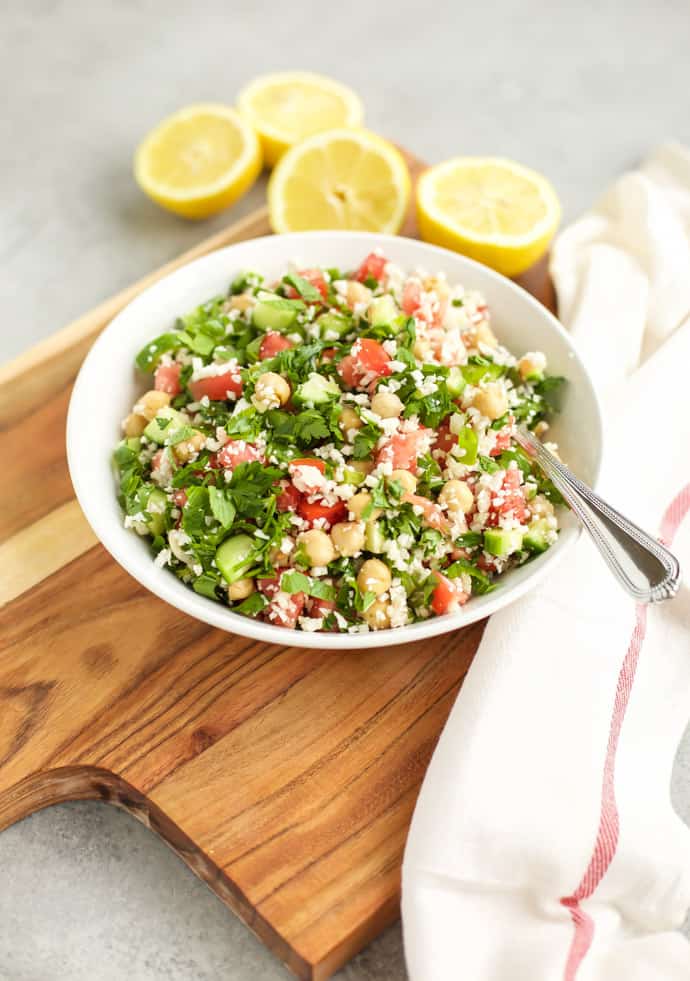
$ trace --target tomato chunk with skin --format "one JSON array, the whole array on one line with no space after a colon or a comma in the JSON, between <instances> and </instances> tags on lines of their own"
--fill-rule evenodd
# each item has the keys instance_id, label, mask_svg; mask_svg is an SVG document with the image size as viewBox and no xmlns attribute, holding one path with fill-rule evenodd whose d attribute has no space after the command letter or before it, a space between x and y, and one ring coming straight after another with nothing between
<instances>
[{"instance_id":1,"label":"tomato chunk with skin","mask_svg":"<svg viewBox=\"0 0 690 981\"><path fill-rule=\"evenodd\" d=\"M282 512L293 511L297 511L298 506L302 498L301 494L295 486L290 482L281 482L281 490L276 499L276 506L277 510Z\"/></svg>"},{"instance_id":2,"label":"tomato chunk with skin","mask_svg":"<svg viewBox=\"0 0 690 981\"><path fill-rule=\"evenodd\" d=\"M172 494L172 498L173 502L177 507L182 508L187 504L187 494L186 489L182 488L174 490Z\"/></svg>"},{"instance_id":3,"label":"tomato chunk with skin","mask_svg":"<svg viewBox=\"0 0 690 981\"><path fill-rule=\"evenodd\" d=\"M342 360L338 366L338 371L348 387L355 388L364 385L369 385L373 381L391 374L390 358L388 354L380 343L370 338L359 338L352 347L351 353Z\"/></svg>"},{"instance_id":4,"label":"tomato chunk with skin","mask_svg":"<svg viewBox=\"0 0 690 981\"><path fill-rule=\"evenodd\" d=\"M289 349L293 347L293 343L288 338L281 334L274 331L268 331L262 340L259 350L259 359L264 360L272 358L281 352Z\"/></svg>"},{"instance_id":5,"label":"tomato chunk with skin","mask_svg":"<svg viewBox=\"0 0 690 981\"><path fill-rule=\"evenodd\" d=\"M328 286L322 271L318 268L299 270L298 275L305 280L318 290L323 300L326 301L328 297ZM298 298L300 293L291 286L286 286L285 291L287 297L293 299Z\"/></svg>"},{"instance_id":6,"label":"tomato chunk with skin","mask_svg":"<svg viewBox=\"0 0 690 981\"><path fill-rule=\"evenodd\" d=\"M258 462L265 463L265 457L262 451L257 448L254 444L253 444L240 439L236 440L229 440L221 449L216 456L216 460L219 467L225 469L232 469L241 463L250 462Z\"/></svg>"},{"instance_id":7,"label":"tomato chunk with skin","mask_svg":"<svg viewBox=\"0 0 690 981\"><path fill-rule=\"evenodd\" d=\"M441 423L436 432L436 440L434 445L434 449L438 449L447 454L458 441L458 437L451 432L449 419Z\"/></svg>"},{"instance_id":8,"label":"tomato chunk with skin","mask_svg":"<svg viewBox=\"0 0 690 981\"><path fill-rule=\"evenodd\" d=\"M437 584L431 597L431 608L436 615L443 615L455 611L469 599L469 595L463 591L458 581L452 580L435 570L431 575L436 579Z\"/></svg>"},{"instance_id":9,"label":"tomato chunk with skin","mask_svg":"<svg viewBox=\"0 0 690 981\"><path fill-rule=\"evenodd\" d=\"M325 462L317 458L302 458L290 461L288 468L294 483L299 491L306 494L313 494L318 492L320 488L323 494L323 483L314 471L318 472L319 476L324 476L326 469Z\"/></svg>"},{"instance_id":10,"label":"tomato chunk with skin","mask_svg":"<svg viewBox=\"0 0 690 981\"><path fill-rule=\"evenodd\" d=\"M198 402L205 396L214 401L222 401L230 398L237 399L242 393L242 381L239 371L230 370L220 375L210 376L190 382L188 386L193 398Z\"/></svg>"},{"instance_id":11,"label":"tomato chunk with skin","mask_svg":"<svg viewBox=\"0 0 690 981\"><path fill-rule=\"evenodd\" d=\"M510 416L507 425L502 429L498 433L495 445L490 452L490 456L495 457L499 455L503 451L510 448L512 439L512 431L514 424L514 417Z\"/></svg>"},{"instance_id":12,"label":"tomato chunk with skin","mask_svg":"<svg viewBox=\"0 0 690 981\"><path fill-rule=\"evenodd\" d=\"M310 618L319 619L324 619L330 615L335 609L336 605L335 601L314 597L308 597L306 604L306 613ZM321 627L321 630L328 632L339 632L339 628L336 621L331 627Z\"/></svg>"},{"instance_id":13,"label":"tomato chunk with skin","mask_svg":"<svg viewBox=\"0 0 690 981\"><path fill-rule=\"evenodd\" d=\"M311 502L303 498L299 503L297 510L299 515L305 520L312 524L316 521L324 520L328 526L332 526L337 523L347 519L347 506L345 501L340 500L333 504L326 504L323 500L314 502Z\"/></svg>"},{"instance_id":14,"label":"tomato chunk with skin","mask_svg":"<svg viewBox=\"0 0 690 981\"><path fill-rule=\"evenodd\" d=\"M401 303L403 311L407 316L412 316L419 308L421 304L421 294L422 292L420 283L414 280L408 280L404 285L402 299Z\"/></svg>"},{"instance_id":15,"label":"tomato chunk with skin","mask_svg":"<svg viewBox=\"0 0 690 981\"><path fill-rule=\"evenodd\" d=\"M408 280L403 288L402 305L403 312L408 316L415 316L426 323L431 327L439 327L442 323L447 309L448 301L447 296L438 296L431 310L427 307L420 311L422 304L422 286L417 280Z\"/></svg>"},{"instance_id":16,"label":"tomato chunk with skin","mask_svg":"<svg viewBox=\"0 0 690 981\"><path fill-rule=\"evenodd\" d=\"M421 429L406 433L395 433L378 452L376 460L377 464L386 463L391 463L393 469L409 470L414 473L417 471L417 460L425 449L429 431L425 429Z\"/></svg>"},{"instance_id":17,"label":"tomato chunk with skin","mask_svg":"<svg viewBox=\"0 0 690 981\"><path fill-rule=\"evenodd\" d=\"M380 281L383 279L385 267L388 261L385 257L373 252L366 256L357 271L354 277L356 280L363 283L370 278Z\"/></svg>"},{"instance_id":18,"label":"tomato chunk with skin","mask_svg":"<svg viewBox=\"0 0 690 981\"><path fill-rule=\"evenodd\" d=\"M166 365L159 365L154 376L154 390L165 392L174 397L181 393L180 376L182 365L177 363Z\"/></svg>"},{"instance_id":19,"label":"tomato chunk with skin","mask_svg":"<svg viewBox=\"0 0 690 981\"><path fill-rule=\"evenodd\" d=\"M296 627L298 619L303 613L306 600L306 595L302 592L291 594L281 592L280 582L283 570L276 570L276 576L269 578L257 579L257 586L260 592L270 600L262 612L261 616L266 622L291 629Z\"/></svg>"}]
</instances>

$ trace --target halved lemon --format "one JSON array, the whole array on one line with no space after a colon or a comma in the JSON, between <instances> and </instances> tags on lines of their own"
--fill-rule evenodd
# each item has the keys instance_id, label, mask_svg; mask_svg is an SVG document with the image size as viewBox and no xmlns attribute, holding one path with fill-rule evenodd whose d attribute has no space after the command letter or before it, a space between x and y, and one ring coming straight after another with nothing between
<instances>
[{"instance_id":1,"label":"halved lemon","mask_svg":"<svg viewBox=\"0 0 690 981\"><path fill-rule=\"evenodd\" d=\"M354 129L337 129L315 135L291 148L279 162L270 178L268 188L269 217L274 231L278 233L307 230L330 229L366 230L392 234L398 231L405 217L410 193L409 173L403 157L393 145L369 131Z\"/></svg>"},{"instance_id":2,"label":"halved lemon","mask_svg":"<svg viewBox=\"0 0 690 981\"><path fill-rule=\"evenodd\" d=\"M145 193L164 208L188 218L204 218L226 208L251 187L261 170L262 158L259 140L250 125L232 108L216 104L200 104L184 108L160 123L145 139L137 149L134 161L134 171L137 182Z\"/></svg>"},{"instance_id":3,"label":"halved lemon","mask_svg":"<svg viewBox=\"0 0 690 981\"><path fill-rule=\"evenodd\" d=\"M258 77L241 91L238 98L238 107L241 114L254 128L261 138L265 162L272 167L288 148L315 133L334 128L360 126L363 121L363 106L357 94L346 86L334 80L317 74L302 72L268 74Z\"/></svg>"},{"instance_id":4,"label":"halved lemon","mask_svg":"<svg viewBox=\"0 0 690 981\"><path fill-rule=\"evenodd\" d=\"M561 214L559 201L551 184L540 174L509 160L494 158L458 157L430 168L420 178L417 190L417 204L420 233L424 240L459 252L479 261L508 276L516 276L530 267L545 253L558 226Z\"/></svg>"}]
</instances>

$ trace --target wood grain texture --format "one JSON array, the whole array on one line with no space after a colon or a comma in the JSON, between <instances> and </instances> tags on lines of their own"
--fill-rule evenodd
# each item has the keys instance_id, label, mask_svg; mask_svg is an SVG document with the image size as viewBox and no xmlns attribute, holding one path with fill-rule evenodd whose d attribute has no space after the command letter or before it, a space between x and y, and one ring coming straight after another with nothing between
<instances>
[{"instance_id":1,"label":"wood grain texture","mask_svg":"<svg viewBox=\"0 0 690 981\"><path fill-rule=\"evenodd\" d=\"M0 416L4 453L5 504L0 515L0 805L0 829L42 807L65 800L95 798L125 808L158 833L301 979L325 979L398 915L401 858L409 822L426 765L481 637L483 624L421 644L343 654L269 646L223 633L186 617L145 592L95 542L74 500L65 460L64 425L71 384L82 357L99 331L137 293L182 263L235 241L269 232L264 209L200 245L104 304L0 371ZM548 300L544 267L527 285ZM403 231L415 234L411 214ZM413 175L422 166L409 157Z\"/></svg>"}]
</instances>

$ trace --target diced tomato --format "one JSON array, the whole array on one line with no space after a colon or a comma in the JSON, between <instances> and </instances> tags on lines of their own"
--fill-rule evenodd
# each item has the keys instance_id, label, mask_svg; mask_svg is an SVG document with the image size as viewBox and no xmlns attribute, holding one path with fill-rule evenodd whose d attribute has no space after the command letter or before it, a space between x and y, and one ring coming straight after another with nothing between
<instances>
[{"instance_id":1,"label":"diced tomato","mask_svg":"<svg viewBox=\"0 0 690 981\"><path fill-rule=\"evenodd\" d=\"M467 602L469 596L461 588L459 581L450 580L438 571L433 571L432 576L438 581L431 598L431 608L435 614L442 615L453 612L460 606Z\"/></svg>"},{"instance_id":2,"label":"diced tomato","mask_svg":"<svg viewBox=\"0 0 690 981\"><path fill-rule=\"evenodd\" d=\"M220 375L206 377L189 383L189 389L194 399L199 402L205 395L213 401L221 401L230 398L238 398L242 393L242 381L239 371L228 371Z\"/></svg>"},{"instance_id":3,"label":"diced tomato","mask_svg":"<svg viewBox=\"0 0 690 981\"><path fill-rule=\"evenodd\" d=\"M282 351L292 348L294 344L286 337L274 331L267 332L262 340L259 350L259 356L260 360L265 360L274 357Z\"/></svg>"},{"instance_id":4,"label":"diced tomato","mask_svg":"<svg viewBox=\"0 0 690 981\"><path fill-rule=\"evenodd\" d=\"M380 281L383 279L385 267L388 261L385 257L373 252L366 256L356 273L354 278L358 281L363 283L370 278Z\"/></svg>"},{"instance_id":5,"label":"diced tomato","mask_svg":"<svg viewBox=\"0 0 690 981\"><path fill-rule=\"evenodd\" d=\"M292 483L285 481L280 484L282 489L276 500L276 506L277 510L282 512L291 511L296 511L300 502L302 497L301 493L296 489Z\"/></svg>"},{"instance_id":6,"label":"diced tomato","mask_svg":"<svg viewBox=\"0 0 690 981\"><path fill-rule=\"evenodd\" d=\"M492 498L487 523L493 526L498 523L498 516L510 512L515 519L521 523L526 521L529 516L529 512L526 505L523 488L521 484L521 472L517 467L507 470L500 490L495 493Z\"/></svg>"},{"instance_id":7,"label":"diced tomato","mask_svg":"<svg viewBox=\"0 0 690 981\"><path fill-rule=\"evenodd\" d=\"M269 604L264 609L261 615L264 620L272 624L292 629L296 626L298 618L303 612L306 600L305 593L284 594L278 601L276 597L280 590L280 581L283 570L276 570L276 575L270 578L258 579L257 586L260 592L270 600Z\"/></svg>"},{"instance_id":8,"label":"diced tomato","mask_svg":"<svg viewBox=\"0 0 690 981\"><path fill-rule=\"evenodd\" d=\"M311 524L320 519L324 519L328 526L332 526L337 523L346 520L347 516L347 506L345 501L340 500L330 506L322 501L310 502L304 498L299 502L297 510L299 515Z\"/></svg>"},{"instance_id":9,"label":"diced tomato","mask_svg":"<svg viewBox=\"0 0 690 981\"><path fill-rule=\"evenodd\" d=\"M324 348L321 353L321 360L324 362L328 362L332 361L336 353L336 348Z\"/></svg>"},{"instance_id":10,"label":"diced tomato","mask_svg":"<svg viewBox=\"0 0 690 981\"><path fill-rule=\"evenodd\" d=\"M325 599L314 597L308 597L306 601L306 614L311 618L326 618L335 610L336 604L334 600ZM325 629L329 632L339 632L339 627L335 621L332 626ZM320 580L324 582L332 586L331 580Z\"/></svg>"},{"instance_id":11,"label":"diced tomato","mask_svg":"<svg viewBox=\"0 0 690 981\"><path fill-rule=\"evenodd\" d=\"M257 461L263 463L265 462L265 455L253 444L240 439L234 440L229 440L221 449L216 456L217 465L221 468L226 469L232 469L241 463Z\"/></svg>"},{"instance_id":12,"label":"diced tomato","mask_svg":"<svg viewBox=\"0 0 690 981\"><path fill-rule=\"evenodd\" d=\"M482 552L477 559L477 565L480 570L489 573L496 571L496 563L493 557L487 555L486 553Z\"/></svg>"},{"instance_id":13,"label":"diced tomato","mask_svg":"<svg viewBox=\"0 0 690 981\"><path fill-rule=\"evenodd\" d=\"M430 527L436 530L443 530L448 527L448 521L439 505L427 498L422 496L410 493L404 493L402 499L402 501L410 504L422 510L425 523Z\"/></svg>"},{"instance_id":14,"label":"diced tomato","mask_svg":"<svg viewBox=\"0 0 690 981\"><path fill-rule=\"evenodd\" d=\"M159 365L155 372L154 381L154 386L155 390L166 392L174 397L181 393L180 376L182 365L178 363L173 363L166 365Z\"/></svg>"},{"instance_id":15,"label":"diced tomato","mask_svg":"<svg viewBox=\"0 0 690 981\"><path fill-rule=\"evenodd\" d=\"M412 316L418 309L421 303L421 286L419 282L415 280L408 280L403 288L402 303L403 312L408 316Z\"/></svg>"},{"instance_id":16,"label":"diced tomato","mask_svg":"<svg viewBox=\"0 0 690 981\"><path fill-rule=\"evenodd\" d=\"M172 498L174 503L177 507L182 508L187 504L187 493L185 489L181 488L173 491Z\"/></svg>"},{"instance_id":17,"label":"diced tomato","mask_svg":"<svg viewBox=\"0 0 690 981\"><path fill-rule=\"evenodd\" d=\"M510 448L512 439L512 431L514 423L514 418L510 416L508 423L505 427L498 432L497 438L494 447L490 452L490 456L495 457L499 455L503 451Z\"/></svg>"},{"instance_id":18,"label":"diced tomato","mask_svg":"<svg viewBox=\"0 0 690 981\"><path fill-rule=\"evenodd\" d=\"M403 288L402 305L403 312L408 316L414 315L428 323L430 327L439 327L442 323L446 312L448 301L446 296L437 294L437 307L430 313L425 310L420 312L422 300L422 286L417 280L408 280Z\"/></svg>"},{"instance_id":19,"label":"diced tomato","mask_svg":"<svg viewBox=\"0 0 690 981\"><path fill-rule=\"evenodd\" d=\"M415 473L417 469L417 460L422 450L422 446L429 431L422 428L415 431L404 433L397 433L390 438L378 452L376 459L377 464L386 463L391 463L393 469L408 470Z\"/></svg>"},{"instance_id":20,"label":"diced tomato","mask_svg":"<svg viewBox=\"0 0 690 981\"><path fill-rule=\"evenodd\" d=\"M338 366L338 372L348 386L352 388L357 387L363 383L369 385L371 381L391 374L390 357L380 343L370 338L360 338L354 344L350 354L343 359Z\"/></svg>"},{"instance_id":21,"label":"diced tomato","mask_svg":"<svg viewBox=\"0 0 690 981\"><path fill-rule=\"evenodd\" d=\"M325 475L326 466L324 461L317 458L301 458L290 461L288 468L293 481L297 481L298 485L297 489L303 493L310 494L316 493L321 486L323 493L323 483L320 483L316 477L313 483L309 483L309 473L303 468L312 468L318 471L321 475Z\"/></svg>"},{"instance_id":22,"label":"diced tomato","mask_svg":"<svg viewBox=\"0 0 690 981\"><path fill-rule=\"evenodd\" d=\"M314 269L299 270L298 275L304 279L317 289L324 301L328 298L328 286L321 270L314 267ZM285 291L287 298L298 298L299 294L292 286L286 286Z\"/></svg>"},{"instance_id":23,"label":"diced tomato","mask_svg":"<svg viewBox=\"0 0 690 981\"><path fill-rule=\"evenodd\" d=\"M159 470L163 464L164 460L164 456L166 452L166 448L162 448L153 455L151 462L151 467L152 471ZM170 462L170 458L171 454L168 454L168 461L172 468L172 463Z\"/></svg>"},{"instance_id":24,"label":"diced tomato","mask_svg":"<svg viewBox=\"0 0 690 981\"><path fill-rule=\"evenodd\" d=\"M436 441L433 447L445 453L449 453L453 446L457 445L458 437L450 431L450 420L446 418L440 425L436 433Z\"/></svg>"}]
</instances>

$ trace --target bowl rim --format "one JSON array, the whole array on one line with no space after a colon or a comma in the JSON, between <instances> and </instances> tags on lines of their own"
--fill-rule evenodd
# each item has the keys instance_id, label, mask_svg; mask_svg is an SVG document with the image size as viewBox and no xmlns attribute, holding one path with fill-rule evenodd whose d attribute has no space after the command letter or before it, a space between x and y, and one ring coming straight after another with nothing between
<instances>
[{"instance_id":1,"label":"bowl rim","mask_svg":"<svg viewBox=\"0 0 690 981\"><path fill-rule=\"evenodd\" d=\"M531 574L505 591L499 590L484 597L478 608L471 602L454 613L399 627L372 632L352 633L331 633L290 630L236 614L230 609L185 587L186 598L183 603L172 587L179 581L149 560L145 571L140 572L130 547L131 531L103 517L88 493L86 476L80 468L76 453L79 403L89 380L89 368L103 345L108 343L129 310L151 291L158 289L181 273L203 265L215 256L232 252L250 244L260 247L263 242L283 240L288 252L291 242L310 240L369 240L372 248L398 244L401 240L422 248L429 256L437 256L442 266L444 259L474 267L500 288L518 292L561 338L582 374L596 425L596 451L593 468L592 485L596 485L600 476L603 452L603 432L601 403L588 370L575 347L573 340L555 315L522 286L469 257L410 237L360 231L323 230L261 236L229 244L185 263L148 286L121 309L98 335L81 364L71 393L67 416L66 441L68 468L77 500L88 522L99 541L124 570L149 591L176 609L225 632L280 646L339 651L349 651L411 643L461 629L487 617L512 603L536 587L574 545L583 529L574 527L566 542L549 549L530 563Z\"/></svg>"}]
</instances>

